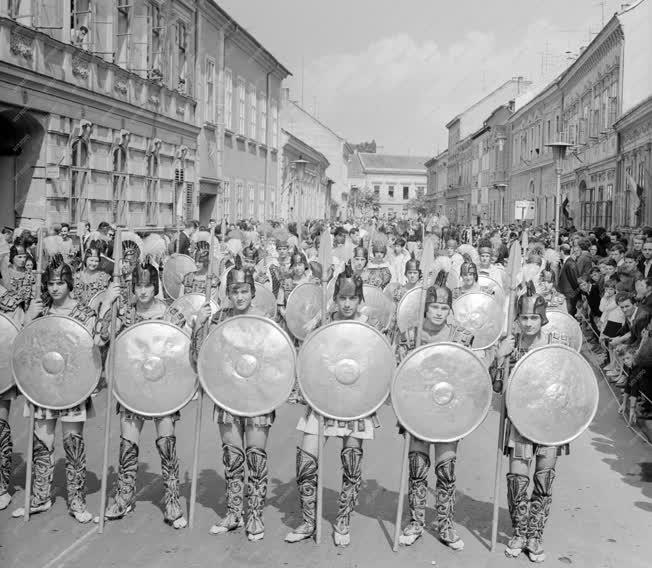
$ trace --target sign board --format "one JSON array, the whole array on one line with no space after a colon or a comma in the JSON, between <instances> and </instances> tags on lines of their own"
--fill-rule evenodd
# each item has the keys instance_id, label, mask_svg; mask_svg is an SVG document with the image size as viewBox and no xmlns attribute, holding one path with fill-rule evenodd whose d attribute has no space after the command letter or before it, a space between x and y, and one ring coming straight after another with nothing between
<instances>
[{"instance_id":1,"label":"sign board","mask_svg":"<svg viewBox=\"0 0 652 568\"><path fill-rule=\"evenodd\" d=\"M47 164L45 170L46 170L45 175L46 179L59 179L60 175L60 169L58 164Z\"/></svg>"},{"instance_id":2,"label":"sign board","mask_svg":"<svg viewBox=\"0 0 652 568\"><path fill-rule=\"evenodd\" d=\"M535 201L515 201L515 220L531 220L535 218Z\"/></svg>"}]
</instances>

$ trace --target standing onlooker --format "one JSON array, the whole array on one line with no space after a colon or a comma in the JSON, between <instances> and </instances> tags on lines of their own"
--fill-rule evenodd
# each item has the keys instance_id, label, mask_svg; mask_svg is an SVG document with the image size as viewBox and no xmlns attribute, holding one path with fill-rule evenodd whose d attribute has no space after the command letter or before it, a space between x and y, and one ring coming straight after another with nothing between
<instances>
[{"instance_id":1,"label":"standing onlooker","mask_svg":"<svg viewBox=\"0 0 652 568\"><path fill-rule=\"evenodd\" d=\"M619 268L624 262L626 249L622 244L618 243L613 245L610 249L610 253L609 254L611 258L615 261Z\"/></svg>"},{"instance_id":2,"label":"standing onlooker","mask_svg":"<svg viewBox=\"0 0 652 568\"><path fill-rule=\"evenodd\" d=\"M634 292L634 285L636 280L642 277L641 273L637 270L637 255L633 252L626 252L623 262L618 268L618 272L621 284L621 290L629 292Z\"/></svg>"},{"instance_id":3,"label":"standing onlooker","mask_svg":"<svg viewBox=\"0 0 652 568\"><path fill-rule=\"evenodd\" d=\"M577 303L580 293L577 268L575 260L571 257L571 249L569 245L565 244L560 246L560 250L562 261L557 287L558 291L566 297L568 315L575 316L577 309Z\"/></svg>"},{"instance_id":4,"label":"standing onlooker","mask_svg":"<svg viewBox=\"0 0 652 568\"><path fill-rule=\"evenodd\" d=\"M186 221L184 228L179 235L179 240L178 253L186 255L190 255L190 251L191 239L192 235L194 234L198 227L198 222L194 220Z\"/></svg>"},{"instance_id":5,"label":"standing onlooker","mask_svg":"<svg viewBox=\"0 0 652 568\"><path fill-rule=\"evenodd\" d=\"M642 248L642 253L640 261L639 259L638 269L642 274L645 278L652 276L652 239L647 239Z\"/></svg>"},{"instance_id":6,"label":"standing onlooker","mask_svg":"<svg viewBox=\"0 0 652 568\"><path fill-rule=\"evenodd\" d=\"M578 277L583 279L588 282L590 279L590 274L593 263L589 250L591 244L588 238L582 238L577 240L577 243L575 247L575 254L578 273Z\"/></svg>"}]
</instances>

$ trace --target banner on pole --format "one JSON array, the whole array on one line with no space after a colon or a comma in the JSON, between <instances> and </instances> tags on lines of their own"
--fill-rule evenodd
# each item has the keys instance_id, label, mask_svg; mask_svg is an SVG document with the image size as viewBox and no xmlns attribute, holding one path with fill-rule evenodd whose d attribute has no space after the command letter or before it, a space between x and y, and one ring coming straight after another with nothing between
<instances>
[{"instance_id":1,"label":"banner on pole","mask_svg":"<svg viewBox=\"0 0 652 568\"><path fill-rule=\"evenodd\" d=\"M515 201L515 220L531 220L535 218L535 201L522 200L524 201Z\"/></svg>"}]
</instances>

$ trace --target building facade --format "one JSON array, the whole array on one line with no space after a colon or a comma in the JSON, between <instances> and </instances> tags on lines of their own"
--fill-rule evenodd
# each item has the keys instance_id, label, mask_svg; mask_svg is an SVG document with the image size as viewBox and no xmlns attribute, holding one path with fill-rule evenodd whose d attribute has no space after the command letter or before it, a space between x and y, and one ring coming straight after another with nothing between
<instances>
[{"instance_id":1,"label":"building facade","mask_svg":"<svg viewBox=\"0 0 652 568\"><path fill-rule=\"evenodd\" d=\"M429 200L434 203L434 208L437 213L443 213L445 204L445 196L448 183L448 150L445 150L429 160L424 164L427 171L427 187L426 194Z\"/></svg>"},{"instance_id":2,"label":"building facade","mask_svg":"<svg viewBox=\"0 0 652 568\"><path fill-rule=\"evenodd\" d=\"M193 24L196 15L194 5L178 0L164 2L137 0L131 2L88 0L28 0L0 4L0 127L5 134L0 157L0 174L6 186L0 197L1 223L32 228L56 222L76 223L88 221L94 226L101 221L143 229L159 227L196 216L197 177L196 172L197 133L194 85Z\"/></svg>"}]
</instances>

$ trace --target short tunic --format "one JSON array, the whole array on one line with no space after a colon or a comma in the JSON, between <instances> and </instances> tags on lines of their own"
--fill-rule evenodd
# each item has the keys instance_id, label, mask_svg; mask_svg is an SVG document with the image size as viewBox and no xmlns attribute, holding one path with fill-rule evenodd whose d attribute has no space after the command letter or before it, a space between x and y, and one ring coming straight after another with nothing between
<instances>
[{"instance_id":1,"label":"short tunic","mask_svg":"<svg viewBox=\"0 0 652 568\"><path fill-rule=\"evenodd\" d=\"M195 272L192 272L185 275L183 279L184 292L185 294L192 293L200 293L205 294L206 290L206 285L207 276L206 274L200 275ZM219 279L217 275L213 274L211 278L211 296L213 296L217 291L219 284Z\"/></svg>"}]
</instances>

